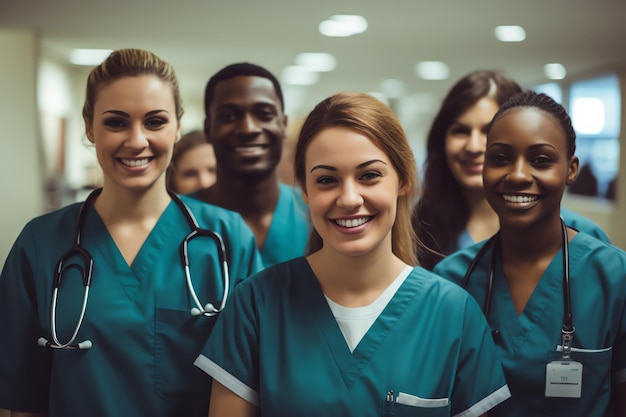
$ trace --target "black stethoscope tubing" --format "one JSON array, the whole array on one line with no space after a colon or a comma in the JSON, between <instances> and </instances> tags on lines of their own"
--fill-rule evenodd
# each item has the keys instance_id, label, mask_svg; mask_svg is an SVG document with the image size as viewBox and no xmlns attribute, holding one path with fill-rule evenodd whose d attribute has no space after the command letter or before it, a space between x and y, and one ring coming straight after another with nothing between
<instances>
[{"instance_id":1,"label":"black stethoscope tubing","mask_svg":"<svg viewBox=\"0 0 626 417\"><path fill-rule=\"evenodd\" d=\"M568 235L567 227L561 218L563 263L563 284L564 306L564 313L562 329L562 342L564 357L569 357L571 347L571 343L575 329L573 323L573 319L571 299L569 260ZM479 260L490 250L490 266L489 270L487 292L483 308L484 315L488 318L490 308L492 292L496 253L499 248L500 236L499 231L487 241L480 249L470 264L460 285L464 288L468 287L469 279L475 268Z\"/></svg>"},{"instance_id":2,"label":"black stethoscope tubing","mask_svg":"<svg viewBox=\"0 0 626 417\"><path fill-rule=\"evenodd\" d=\"M82 227L84 223L88 207L93 205L94 200L101 194L103 188L98 188L91 192L81 206L74 235L74 243L71 249L62 255L56 263L53 281L53 290L51 308L51 325L52 341L41 336L38 341L39 345L56 349L88 349L92 347L92 343L89 339L78 343L74 343L82 324L85 314L89 292L91 285L94 262L90 253L81 246ZM179 248L181 262L185 272L186 285L195 305L191 310L191 315L215 316L224 309L228 295L230 282L229 271L223 239L219 234L211 230L200 228L189 207L172 191L167 191L184 216L191 230L181 243ZM211 302L203 306L197 296L191 279L188 249L189 241L199 237L208 237L213 239L217 246L219 261L222 267L222 277L224 285L224 293L218 309ZM56 311L59 288L61 284L63 273L70 268L78 268L81 272L84 287L84 291L80 314L77 323L70 339L64 343L59 341L56 329ZM78 257L84 262L84 266L76 262L68 264L68 259Z\"/></svg>"}]
</instances>

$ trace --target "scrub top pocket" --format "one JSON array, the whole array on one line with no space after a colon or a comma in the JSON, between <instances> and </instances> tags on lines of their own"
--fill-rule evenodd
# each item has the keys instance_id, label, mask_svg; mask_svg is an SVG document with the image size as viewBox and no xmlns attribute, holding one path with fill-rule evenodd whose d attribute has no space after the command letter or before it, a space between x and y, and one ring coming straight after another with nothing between
<instances>
[{"instance_id":1,"label":"scrub top pocket","mask_svg":"<svg viewBox=\"0 0 626 417\"><path fill-rule=\"evenodd\" d=\"M447 417L451 416L451 408L450 404L444 406L434 407L419 407L402 404L394 402L389 404L385 401L382 401L381 412L381 417Z\"/></svg>"},{"instance_id":2,"label":"scrub top pocket","mask_svg":"<svg viewBox=\"0 0 626 417\"><path fill-rule=\"evenodd\" d=\"M215 317L192 316L188 310L157 309L155 321L155 361L154 365L155 377L155 389L158 394L166 399L177 400L192 397L210 397L211 385L211 380L209 376L192 364L199 354L202 346L206 341L215 322Z\"/></svg>"},{"instance_id":3,"label":"scrub top pocket","mask_svg":"<svg viewBox=\"0 0 626 417\"><path fill-rule=\"evenodd\" d=\"M575 348L572 349L571 360L582 363L583 370L582 375L582 387L581 396L582 400L578 398L545 398L546 409L541 411L548 415L563 415L568 411L577 409L585 404L591 404L599 409L607 405L596 404L599 392L605 392L610 394L606 396L602 394L601 398L610 398L611 384L612 347L608 348L590 350ZM548 352L548 362L561 360L562 356L561 346L555 351Z\"/></svg>"}]
</instances>

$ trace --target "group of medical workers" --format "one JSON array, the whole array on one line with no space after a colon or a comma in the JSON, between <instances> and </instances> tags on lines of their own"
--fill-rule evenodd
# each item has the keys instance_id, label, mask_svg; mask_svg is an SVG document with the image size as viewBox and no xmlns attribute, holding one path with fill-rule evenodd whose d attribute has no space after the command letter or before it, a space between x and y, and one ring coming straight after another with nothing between
<instances>
[{"instance_id":1,"label":"group of medical workers","mask_svg":"<svg viewBox=\"0 0 626 417\"><path fill-rule=\"evenodd\" d=\"M204 138L213 148L215 178L180 189L174 175L206 169L196 154L194 169L183 170L178 160L183 108L174 68L150 51L120 48L92 70L88 78L83 113L86 136L94 146L103 175L102 185L85 200L30 220L16 239L0 275L0 406L15 416L201 416L222 417L273 416L626 416L626 253L613 245L595 223L560 206L563 192L575 181L579 167L572 123L564 108L547 95L524 90L497 71L475 71L457 82L447 94L429 132L424 177L419 183L416 162L401 124L388 105L368 94L342 91L319 102L301 126L294 154L295 187L280 182L277 170L287 125L282 92L277 79L263 67L244 62L227 66L210 78L205 91Z\"/></svg>"}]
</instances>

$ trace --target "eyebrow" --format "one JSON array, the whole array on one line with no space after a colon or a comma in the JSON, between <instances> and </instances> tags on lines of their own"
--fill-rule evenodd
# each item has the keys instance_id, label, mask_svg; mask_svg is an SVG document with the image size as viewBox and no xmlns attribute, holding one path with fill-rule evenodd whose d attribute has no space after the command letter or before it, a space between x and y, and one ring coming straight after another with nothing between
<instances>
[{"instance_id":1,"label":"eyebrow","mask_svg":"<svg viewBox=\"0 0 626 417\"><path fill-rule=\"evenodd\" d=\"M384 161L376 159L372 160L370 160L362 163L357 166L357 169L361 169L366 167L377 162L379 162L385 165L388 165ZM310 171L311 172L318 169L323 169L333 171L337 171L337 168L335 167L330 166L326 165L317 165L313 167L312 167Z\"/></svg>"},{"instance_id":2,"label":"eyebrow","mask_svg":"<svg viewBox=\"0 0 626 417\"><path fill-rule=\"evenodd\" d=\"M103 115L109 113L125 117L129 117L129 114L123 111L117 110L107 110L102 113ZM145 114L145 116L150 116L163 112L170 114L169 113L168 111L164 109L159 109L161 110L156 110L150 111Z\"/></svg>"},{"instance_id":3,"label":"eyebrow","mask_svg":"<svg viewBox=\"0 0 626 417\"><path fill-rule=\"evenodd\" d=\"M552 148L558 150L556 146L551 143L541 143L537 144L533 144L528 147L530 150L540 149L546 147ZM499 147L507 148L512 150L513 146L508 144L497 142L494 143L488 146L489 148L494 146Z\"/></svg>"}]
</instances>

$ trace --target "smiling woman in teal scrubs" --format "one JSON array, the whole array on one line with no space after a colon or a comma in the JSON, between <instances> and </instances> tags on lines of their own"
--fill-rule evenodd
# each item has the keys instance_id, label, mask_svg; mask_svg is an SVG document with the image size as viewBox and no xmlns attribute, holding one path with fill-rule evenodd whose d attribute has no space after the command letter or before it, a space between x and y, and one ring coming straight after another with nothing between
<instances>
[{"instance_id":1,"label":"smiling woman in teal scrubs","mask_svg":"<svg viewBox=\"0 0 626 417\"><path fill-rule=\"evenodd\" d=\"M316 231L310 242L310 255L273 266L251 277L236 288L196 364L214 378L209 416L452 416L480 416L510 396L499 364L486 322L476 302L460 288L416 265L416 241L409 217L417 180L413 154L398 120L388 106L366 94L342 93L323 100L310 114L302 127L295 155L295 170Z\"/></svg>"},{"instance_id":2,"label":"smiling woman in teal scrubs","mask_svg":"<svg viewBox=\"0 0 626 417\"><path fill-rule=\"evenodd\" d=\"M261 263L252 234L239 215L186 197L180 197L187 208L179 207L177 197L166 190L165 175L179 133L182 110L177 82L172 67L148 51L126 48L113 53L89 75L84 111L87 138L93 143L103 174L103 186L88 203L74 204L30 221L19 235L5 263L0 280L0 333L3 337L0 358L0 407L18 412L23 416L203 416L208 408L209 395L203 387L211 381L192 364L211 330L216 316L192 315L191 309L197 306L189 289L181 259L180 244L192 229L185 215L191 213L200 228L212 230L222 236L231 280L224 280L218 249L212 238L198 238L189 243L188 254L194 290L201 301L219 308L227 290L258 269ZM88 268L88 258L68 257L58 293L53 291L55 264L74 245L78 233L81 250L93 259L92 281L80 329L73 339L72 334L80 320L85 291L76 262ZM83 219L78 220L81 207L85 209Z\"/></svg>"},{"instance_id":3,"label":"smiling woman in teal scrubs","mask_svg":"<svg viewBox=\"0 0 626 417\"><path fill-rule=\"evenodd\" d=\"M578 169L578 160L575 155L575 134L569 117L563 108L546 95L527 92L516 96L502 106L492 121L488 134L484 171L485 195L500 219L500 231L471 268L466 288L484 308L511 391L511 400L489 412L489 416L542 416L595 417L626 416L626 253L585 233L566 227L560 216L560 202L566 186L575 180ZM436 266L435 272L461 284L472 261L484 244L481 243L448 256Z\"/></svg>"}]
</instances>

